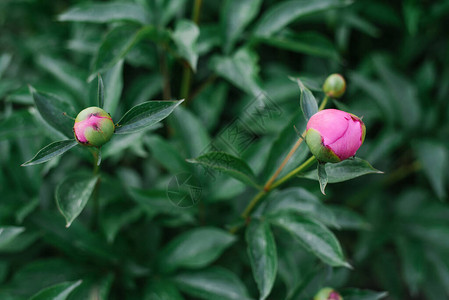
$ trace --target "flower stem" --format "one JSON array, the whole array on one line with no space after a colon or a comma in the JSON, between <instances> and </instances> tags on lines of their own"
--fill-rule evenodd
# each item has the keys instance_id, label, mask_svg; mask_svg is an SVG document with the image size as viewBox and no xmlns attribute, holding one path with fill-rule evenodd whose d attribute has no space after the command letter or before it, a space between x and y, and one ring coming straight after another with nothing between
<instances>
[{"instance_id":1,"label":"flower stem","mask_svg":"<svg viewBox=\"0 0 449 300\"><path fill-rule=\"evenodd\" d=\"M316 160L317 159L313 156L311 156L311 157L295 169L290 172L283 177L276 181L271 187L271 189L273 189L279 186L293 177L299 173L303 171L312 165Z\"/></svg>"},{"instance_id":2,"label":"flower stem","mask_svg":"<svg viewBox=\"0 0 449 300\"><path fill-rule=\"evenodd\" d=\"M299 147L303 141L303 140L302 136L305 134L305 130L302 135L296 142L292 148L276 171L270 178L264 186L264 191L268 191L270 190L273 183L274 182L290 159Z\"/></svg>"},{"instance_id":3,"label":"flower stem","mask_svg":"<svg viewBox=\"0 0 449 300\"><path fill-rule=\"evenodd\" d=\"M99 171L99 167L101 163L101 153L99 148L92 148L94 149L90 149L94 159L93 160L93 171L94 175L97 175Z\"/></svg>"},{"instance_id":4,"label":"flower stem","mask_svg":"<svg viewBox=\"0 0 449 300\"><path fill-rule=\"evenodd\" d=\"M171 98L171 93L170 76L169 71L166 60L167 58L163 51L164 50L162 46L158 46L159 65L161 74L163 75L163 100L167 100Z\"/></svg>"},{"instance_id":5,"label":"flower stem","mask_svg":"<svg viewBox=\"0 0 449 300\"><path fill-rule=\"evenodd\" d=\"M242 214L242 218L246 219L258 203L258 202L269 192L265 190L261 190L251 201L246 208Z\"/></svg>"},{"instance_id":6,"label":"flower stem","mask_svg":"<svg viewBox=\"0 0 449 300\"><path fill-rule=\"evenodd\" d=\"M189 99L189 95L191 82L192 72L187 64L185 64L183 68L183 73L181 85L180 96L182 99L186 99L185 103L187 103Z\"/></svg>"},{"instance_id":7,"label":"flower stem","mask_svg":"<svg viewBox=\"0 0 449 300\"><path fill-rule=\"evenodd\" d=\"M92 221L92 227L94 231L98 228L100 221L100 206L98 192L99 194L99 188L101 180L100 176L95 185L92 196L93 206ZM90 148L90 150L93 156L93 172L94 176L99 176L99 169L101 162L101 150L98 148Z\"/></svg>"},{"instance_id":8,"label":"flower stem","mask_svg":"<svg viewBox=\"0 0 449 300\"><path fill-rule=\"evenodd\" d=\"M241 216L242 218L247 219L251 213L257 205L270 191L284 183L299 173L305 170L313 164L317 159L313 156L308 159L299 166L281 178L279 180L275 181L285 166L299 147L303 141L303 137L306 132L304 131L303 133L293 146L281 164L272 176L268 180L264 186L262 190L257 193L247 206ZM320 111L324 109L328 102L329 98L326 94L317 111ZM229 231L234 234L240 227L234 227Z\"/></svg>"},{"instance_id":9,"label":"flower stem","mask_svg":"<svg viewBox=\"0 0 449 300\"><path fill-rule=\"evenodd\" d=\"M193 23L194 21L197 25L199 23L201 7L202 3L202 0L195 0L193 10L192 17Z\"/></svg>"},{"instance_id":10,"label":"flower stem","mask_svg":"<svg viewBox=\"0 0 449 300\"><path fill-rule=\"evenodd\" d=\"M183 74L181 84L180 93L180 97L184 99L186 99L185 103L187 106L187 104L189 100L189 96L192 78L192 71L190 67L186 62L183 67ZM193 22L197 24L199 23L202 0L195 0L193 7L192 18Z\"/></svg>"},{"instance_id":11,"label":"flower stem","mask_svg":"<svg viewBox=\"0 0 449 300\"><path fill-rule=\"evenodd\" d=\"M256 206L264 197L266 195L272 190L290 179L297 174L303 171L312 165L315 161L316 160L314 156L312 156L298 167L277 181L266 190L264 189L260 191L259 192L251 201L245 209L241 216L241 217L245 219L249 217L250 214Z\"/></svg>"},{"instance_id":12,"label":"flower stem","mask_svg":"<svg viewBox=\"0 0 449 300\"><path fill-rule=\"evenodd\" d=\"M330 97L326 95L320 105L318 111L319 111L323 110L326 106L328 102L329 98Z\"/></svg>"},{"instance_id":13,"label":"flower stem","mask_svg":"<svg viewBox=\"0 0 449 300\"><path fill-rule=\"evenodd\" d=\"M296 151L299 147L303 141L303 138L306 132L305 130L302 134L291 149L279 167L275 172L270 178L264 186L264 190L268 191L273 183L277 178L285 166ZM326 106L328 102L329 97L326 95L323 100L318 110L319 111L323 110Z\"/></svg>"}]
</instances>

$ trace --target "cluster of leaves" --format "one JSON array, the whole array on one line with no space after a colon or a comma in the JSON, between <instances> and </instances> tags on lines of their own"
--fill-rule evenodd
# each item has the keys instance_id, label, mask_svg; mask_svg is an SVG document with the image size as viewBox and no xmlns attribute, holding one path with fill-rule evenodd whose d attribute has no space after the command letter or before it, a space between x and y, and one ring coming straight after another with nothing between
<instances>
[{"instance_id":1,"label":"cluster of leaves","mask_svg":"<svg viewBox=\"0 0 449 300\"><path fill-rule=\"evenodd\" d=\"M447 100L449 73L444 32L449 7L445 2L389 1L291 0L287 1L229 0L218 3L214 0L140 0L119 2L10 0L0 2L1 45L0 62L0 195L0 299L254 299L310 299L323 286L333 286L347 299L383 299L387 290L392 299L445 299L449 294L449 243L449 207L441 201L447 198L448 141ZM342 72L348 80L348 92L342 101L332 101L332 105L364 117L368 137L358 154L387 174L383 176L369 176L342 182L376 170L360 158L325 167L329 184L326 197L320 196L317 171L304 172L264 197L246 220L240 217L246 206L278 168L299 137L295 130L303 131L307 116L318 109L313 94L322 99L321 86L328 73ZM82 108L103 105L117 123L133 127L126 136L117 134L102 148L101 185L92 173L92 156L84 147L75 147L69 152L37 167L19 167L48 143L73 137L69 119L61 114L76 115ZM137 109L142 119L167 117L145 106L153 99L186 99L160 126L142 127L125 116ZM308 161L309 153L303 142L279 174L281 179ZM58 210L55 195L59 203L83 202L68 219L69 229ZM101 74L105 85L98 94L97 74Z\"/></svg>"}]
</instances>

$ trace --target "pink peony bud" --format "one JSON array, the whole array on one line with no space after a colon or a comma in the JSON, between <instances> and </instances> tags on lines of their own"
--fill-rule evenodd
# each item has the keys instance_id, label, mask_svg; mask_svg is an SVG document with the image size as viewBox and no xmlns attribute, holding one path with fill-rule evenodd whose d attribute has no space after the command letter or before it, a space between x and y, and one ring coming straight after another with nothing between
<instances>
[{"instance_id":1,"label":"pink peony bud","mask_svg":"<svg viewBox=\"0 0 449 300\"><path fill-rule=\"evenodd\" d=\"M335 109L326 109L317 113L310 118L307 124L305 140L312 154L321 162L330 162L334 163L339 162L355 155L356 152L364 141L366 130L365 126L361 119L354 115L346 112Z\"/></svg>"},{"instance_id":2,"label":"pink peony bud","mask_svg":"<svg viewBox=\"0 0 449 300\"><path fill-rule=\"evenodd\" d=\"M330 97L337 98L341 97L344 93L346 89L346 83L344 78L339 74L333 74L329 76L328 76L324 83L323 88L324 93L328 96Z\"/></svg>"},{"instance_id":3,"label":"pink peony bud","mask_svg":"<svg viewBox=\"0 0 449 300\"><path fill-rule=\"evenodd\" d=\"M90 146L100 147L110 140L115 130L115 126L110 115L102 109L97 107L90 107L81 111L75 119L74 130L75 137L78 142L83 145Z\"/></svg>"},{"instance_id":4,"label":"pink peony bud","mask_svg":"<svg viewBox=\"0 0 449 300\"><path fill-rule=\"evenodd\" d=\"M334 290L332 288L326 287L327 288L323 288L315 295L314 300L343 300L343 298Z\"/></svg>"}]
</instances>

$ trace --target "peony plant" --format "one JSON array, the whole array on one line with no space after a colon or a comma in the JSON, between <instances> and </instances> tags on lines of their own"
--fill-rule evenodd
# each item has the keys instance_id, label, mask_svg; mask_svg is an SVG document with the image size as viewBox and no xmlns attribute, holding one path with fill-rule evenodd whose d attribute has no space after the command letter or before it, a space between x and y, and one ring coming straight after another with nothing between
<instances>
[{"instance_id":1,"label":"peony plant","mask_svg":"<svg viewBox=\"0 0 449 300\"><path fill-rule=\"evenodd\" d=\"M98 189L100 180L99 167L101 163L101 147L111 140L115 134L127 134L148 128L166 118L184 100L176 101L148 101L135 106L125 113L118 123L114 124L111 115L102 108L104 103L104 88L102 78L98 74L98 106L89 107L80 111L72 124L68 124L72 118L68 117L66 112L61 110L59 106L61 101L54 96L39 92L32 88L30 90L39 112L45 121L68 138L71 129L73 132L74 138L54 142L41 149L33 158L21 165L26 166L40 164L60 155L78 145L85 147L93 154L93 175L73 174L59 184L55 194L58 208L66 220L66 227L69 227L82 211L93 194L94 202L98 202ZM76 205L73 205L73 198L77 199Z\"/></svg>"}]
</instances>

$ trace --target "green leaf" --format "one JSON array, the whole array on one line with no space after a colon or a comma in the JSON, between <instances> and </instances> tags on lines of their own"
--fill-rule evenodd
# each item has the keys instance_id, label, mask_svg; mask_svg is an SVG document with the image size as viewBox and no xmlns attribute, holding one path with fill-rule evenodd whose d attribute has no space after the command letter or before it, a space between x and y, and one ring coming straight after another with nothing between
<instances>
[{"instance_id":1,"label":"green leaf","mask_svg":"<svg viewBox=\"0 0 449 300\"><path fill-rule=\"evenodd\" d=\"M267 204L264 210L264 215L275 215L281 213L294 213L312 217L327 225L335 227L339 227L334 214L327 206L323 205L317 197L306 189L297 187L292 187L270 194L266 200Z\"/></svg>"},{"instance_id":2,"label":"green leaf","mask_svg":"<svg viewBox=\"0 0 449 300\"><path fill-rule=\"evenodd\" d=\"M440 142L436 141L428 140L421 140L413 144L414 148L419 161L420 161L423 168L424 173L429 181L433 189L440 199L444 199L447 195L446 179L447 175L447 169L449 165L449 154L447 150L447 147Z\"/></svg>"},{"instance_id":3,"label":"green leaf","mask_svg":"<svg viewBox=\"0 0 449 300\"><path fill-rule=\"evenodd\" d=\"M391 97L390 96L391 101L388 101L388 105L395 107L397 113L394 117L399 120L404 127L410 129L419 126L421 118L421 109L418 96L418 92L414 83L413 83L406 77L396 72L386 60L383 56L375 55L373 58L373 65L382 79L385 85L385 88Z\"/></svg>"},{"instance_id":4,"label":"green leaf","mask_svg":"<svg viewBox=\"0 0 449 300\"><path fill-rule=\"evenodd\" d=\"M21 110L18 109L14 111L8 116L0 121L0 140L16 139L17 137L30 136L35 136L42 133L42 129L36 123L33 114L28 110L23 109Z\"/></svg>"},{"instance_id":5,"label":"green leaf","mask_svg":"<svg viewBox=\"0 0 449 300\"><path fill-rule=\"evenodd\" d=\"M23 232L25 231L25 227L9 226L3 226L1 227L0 228L0 249L1 251L4 247L8 247L10 243L14 241L15 238Z\"/></svg>"},{"instance_id":6,"label":"green leaf","mask_svg":"<svg viewBox=\"0 0 449 300\"><path fill-rule=\"evenodd\" d=\"M209 24L201 24L200 29L200 35L197 42L197 49L199 55L204 55L211 51L213 48L218 47L222 45L221 31L221 27L215 23Z\"/></svg>"},{"instance_id":7,"label":"green leaf","mask_svg":"<svg viewBox=\"0 0 449 300\"><path fill-rule=\"evenodd\" d=\"M123 70L124 60L122 59L104 74L104 81L105 85L104 92L104 110L108 112L113 117L115 113L120 100L123 88Z\"/></svg>"},{"instance_id":8,"label":"green leaf","mask_svg":"<svg viewBox=\"0 0 449 300\"><path fill-rule=\"evenodd\" d=\"M175 16L181 12L184 12L185 7L187 0L166 0L161 9L154 13L158 15L160 14L160 18L159 22L164 28Z\"/></svg>"},{"instance_id":9,"label":"green leaf","mask_svg":"<svg viewBox=\"0 0 449 300\"><path fill-rule=\"evenodd\" d=\"M63 300L67 299L67 298L73 290L77 288L82 282L80 279L79 281L73 282L66 282L51 286L39 292L30 298L30 300Z\"/></svg>"},{"instance_id":10,"label":"green leaf","mask_svg":"<svg viewBox=\"0 0 449 300\"><path fill-rule=\"evenodd\" d=\"M206 87L195 99L195 100L192 104L194 111L201 121L203 125L206 129L210 131L215 129L220 119L220 115L224 110L229 88L229 85L225 82L220 82L220 83Z\"/></svg>"},{"instance_id":11,"label":"green leaf","mask_svg":"<svg viewBox=\"0 0 449 300\"><path fill-rule=\"evenodd\" d=\"M177 48L177 52L182 58L186 59L189 64L194 72L196 72L197 63L198 59L198 53L196 43L200 33L198 26L194 22L187 20L179 20L176 25L173 33L172 38Z\"/></svg>"},{"instance_id":12,"label":"green leaf","mask_svg":"<svg viewBox=\"0 0 449 300\"><path fill-rule=\"evenodd\" d=\"M217 170L225 173L242 182L257 188L260 186L256 182L255 176L251 168L247 164L246 162L239 158L224 152L209 152L205 154L193 159L186 160L191 163L200 164L203 166Z\"/></svg>"},{"instance_id":13,"label":"green leaf","mask_svg":"<svg viewBox=\"0 0 449 300\"><path fill-rule=\"evenodd\" d=\"M75 6L58 16L59 21L89 22L94 23L107 23L121 21L126 21L147 24L150 18L145 8L137 3L122 3L118 2L108 3L90 3L85 3Z\"/></svg>"},{"instance_id":14,"label":"green leaf","mask_svg":"<svg viewBox=\"0 0 449 300\"><path fill-rule=\"evenodd\" d=\"M378 170L374 168L366 161L360 158L354 158L352 159L348 159L338 163L326 164L326 171L329 184L330 183L336 183L346 181L363 175L370 174L382 174L383 172ZM298 175L301 177L314 180L318 180L318 175L316 170L305 173L304 175Z\"/></svg>"},{"instance_id":15,"label":"green leaf","mask_svg":"<svg viewBox=\"0 0 449 300\"><path fill-rule=\"evenodd\" d=\"M62 216L56 211L52 212L40 210L28 217L31 224L43 232L47 244L52 246L52 248L60 250L67 257L82 257L90 261L94 261L104 265L112 265L118 262L120 259L115 247L108 246L99 232L94 232L90 229L86 228L82 222L75 222L68 228L61 226ZM72 268L78 268L82 266L77 264L71 264ZM59 273L64 272L60 268ZM74 278L74 276L69 278Z\"/></svg>"},{"instance_id":16,"label":"green leaf","mask_svg":"<svg viewBox=\"0 0 449 300\"><path fill-rule=\"evenodd\" d=\"M99 274L95 274L95 272L92 272L88 275L84 275L82 278L82 284L73 291L70 295L69 300L85 299L86 300L107 300L110 293L111 288L114 277L113 273Z\"/></svg>"},{"instance_id":17,"label":"green leaf","mask_svg":"<svg viewBox=\"0 0 449 300\"><path fill-rule=\"evenodd\" d=\"M146 139L146 143L149 147L151 151L154 158L172 174L176 174L182 172L191 172L191 165L187 163L178 150L171 144L167 141L160 137L156 135L152 135Z\"/></svg>"},{"instance_id":18,"label":"green leaf","mask_svg":"<svg viewBox=\"0 0 449 300\"><path fill-rule=\"evenodd\" d=\"M260 221L256 219L253 219L247 228L245 237L246 237L248 255L250 260L252 271L260 293L260 299L265 299L270 294L276 278L278 262L275 241L268 222Z\"/></svg>"},{"instance_id":19,"label":"green leaf","mask_svg":"<svg viewBox=\"0 0 449 300\"><path fill-rule=\"evenodd\" d=\"M163 270L167 272L171 272L178 268L184 267L182 268L197 269L202 268L208 265L218 258L224 251L236 241L235 237L229 233L220 229L209 227L201 227L203 228L194 229L184 233L174 239L163 249L160 264Z\"/></svg>"},{"instance_id":20,"label":"green leaf","mask_svg":"<svg viewBox=\"0 0 449 300\"><path fill-rule=\"evenodd\" d=\"M181 106L173 112L173 117L169 118L170 125L174 130L174 135L175 139L181 143L185 149L185 157L194 157L198 156L204 152L210 144L211 140L207 131L202 123L196 115L189 110L185 108Z\"/></svg>"},{"instance_id":21,"label":"green leaf","mask_svg":"<svg viewBox=\"0 0 449 300\"><path fill-rule=\"evenodd\" d=\"M259 67L257 64L257 54L248 48L241 48L232 56L217 56L211 59L211 67L216 73L247 93L252 96L256 97L263 92L259 82L260 80L258 77Z\"/></svg>"},{"instance_id":22,"label":"green leaf","mask_svg":"<svg viewBox=\"0 0 449 300\"><path fill-rule=\"evenodd\" d=\"M356 72L351 72L348 76L351 83L354 87L359 88L365 92L368 96L374 100L379 107L382 112L384 116L384 120L389 123L395 122L399 113L395 108L389 95L388 90L385 86L377 81L370 78L364 76Z\"/></svg>"},{"instance_id":23,"label":"green leaf","mask_svg":"<svg viewBox=\"0 0 449 300\"><path fill-rule=\"evenodd\" d=\"M147 127L155 124L159 122L171 114L174 109L184 101L184 99L176 101L150 101L142 103L130 109L120 120L117 124L115 133L122 134L134 132L141 130Z\"/></svg>"},{"instance_id":24,"label":"green leaf","mask_svg":"<svg viewBox=\"0 0 449 300\"><path fill-rule=\"evenodd\" d=\"M59 210L66 220L66 227L69 227L71 224L82 211L86 205L93 192L99 178L98 176L91 176L84 174L75 174L68 177L57 186L55 194L57 205Z\"/></svg>"},{"instance_id":25,"label":"green leaf","mask_svg":"<svg viewBox=\"0 0 449 300\"><path fill-rule=\"evenodd\" d=\"M346 12L345 10L343 17L342 16L342 21L349 26L358 30L375 38L378 38L380 35L380 30L374 25L365 19L364 19L359 15L355 13L353 13L349 10L347 10Z\"/></svg>"},{"instance_id":26,"label":"green leaf","mask_svg":"<svg viewBox=\"0 0 449 300\"><path fill-rule=\"evenodd\" d=\"M223 268L215 267L195 272L181 273L173 278L175 283L179 289L192 296L207 300L213 299L216 300L249 300L248 292L243 284L235 274Z\"/></svg>"},{"instance_id":27,"label":"green leaf","mask_svg":"<svg viewBox=\"0 0 449 300\"><path fill-rule=\"evenodd\" d=\"M142 215L142 211L140 207L134 205L134 208L129 208L123 207L122 203L118 203L115 205L110 205L103 209L101 214L100 221L101 227L106 237L107 242L111 244L114 240L120 230L123 227L131 223L136 221Z\"/></svg>"},{"instance_id":28,"label":"green leaf","mask_svg":"<svg viewBox=\"0 0 449 300\"><path fill-rule=\"evenodd\" d=\"M325 36L317 32L309 32L295 33L294 31L284 30L277 34L272 36L256 38L255 40L275 47L309 55L320 57L324 57L339 60L340 58L337 50L332 42Z\"/></svg>"},{"instance_id":29,"label":"green leaf","mask_svg":"<svg viewBox=\"0 0 449 300\"><path fill-rule=\"evenodd\" d=\"M289 214L278 214L278 215L270 217L270 220L273 224L282 228L289 232L305 249L315 255L328 265L335 266L342 266L352 268L344 259L341 247L338 241L331 231L330 231L323 225L309 218L297 215Z\"/></svg>"},{"instance_id":30,"label":"green leaf","mask_svg":"<svg viewBox=\"0 0 449 300\"><path fill-rule=\"evenodd\" d=\"M1 79L6 70L10 63L12 59L12 55L8 53L2 53L4 54L0 55L0 79Z\"/></svg>"},{"instance_id":31,"label":"green leaf","mask_svg":"<svg viewBox=\"0 0 449 300\"><path fill-rule=\"evenodd\" d=\"M397 251L400 258L403 277L409 289L411 295L414 297L418 296L419 292L422 288L424 282L426 278L426 269L427 265L426 252L420 244L405 238L397 237L395 241Z\"/></svg>"},{"instance_id":32,"label":"green leaf","mask_svg":"<svg viewBox=\"0 0 449 300\"><path fill-rule=\"evenodd\" d=\"M292 22L303 16L323 11L329 10L333 8L341 6L342 2L337 0L317 0L313 1L305 0L298 0L296 1L291 1L283 2L273 6L264 13L255 27L254 34L256 36L270 36L279 31Z\"/></svg>"},{"instance_id":33,"label":"green leaf","mask_svg":"<svg viewBox=\"0 0 449 300\"><path fill-rule=\"evenodd\" d=\"M352 288L348 289L345 289L340 292L341 296L346 300L379 300L384 298L388 296L388 292L378 292L367 290L363 290Z\"/></svg>"},{"instance_id":34,"label":"green leaf","mask_svg":"<svg viewBox=\"0 0 449 300\"><path fill-rule=\"evenodd\" d=\"M177 288L170 281L164 280L152 280L152 283L149 285L147 287L144 294L143 300L182 300L184 299L181 295Z\"/></svg>"},{"instance_id":35,"label":"green leaf","mask_svg":"<svg viewBox=\"0 0 449 300\"><path fill-rule=\"evenodd\" d=\"M192 211L178 206L175 206L167 196L167 190L143 190L134 188L130 188L130 193L131 199L135 201L145 212L150 218L157 216L155 215L164 214L174 216L177 218L181 218L188 219Z\"/></svg>"},{"instance_id":36,"label":"green leaf","mask_svg":"<svg viewBox=\"0 0 449 300\"><path fill-rule=\"evenodd\" d=\"M311 116L318 112L318 105L316 100L311 91L307 88L304 85L299 78L292 78L292 80L296 81L300 89L300 106L306 120L309 120Z\"/></svg>"},{"instance_id":37,"label":"green leaf","mask_svg":"<svg viewBox=\"0 0 449 300\"><path fill-rule=\"evenodd\" d=\"M103 108L104 106L104 85L103 80L100 74L98 74L98 86L97 97L98 107Z\"/></svg>"},{"instance_id":38,"label":"green leaf","mask_svg":"<svg viewBox=\"0 0 449 300\"><path fill-rule=\"evenodd\" d=\"M26 217L36 210L39 207L40 203L39 199L40 200L38 196L35 197L27 200L29 201L25 203L15 212L15 218L18 223L22 223Z\"/></svg>"},{"instance_id":39,"label":"green leaf","mask_svg":"<svg viewBox=\"0 0 449 300\"><path fill-rule=\"evenodd\" d=\"M223 11L222 9L221 21L222 31L224 35L223 40L224 40L223 47L225 53L230 53L235 43L241 36L245 28L257 15L260 9L262 2L261 0L228 0L225 4Z\"/></svg>"},{"instance_id":40,"label":"green leaf","mask_svg":"<svg viewBox=\"0 0 449 300\"><path fill-rule=\"evenodd\" d=\"M328 176L326 172L326 163L318 163L317 168L317 172L318 180L320 185L320 189L323 195L325 195L325 188L328 182Z\"/></svg>"},{"instance_id":41,"label":"green leaf","mask_svg":"<svg viewBox=\"0 0 449 300\"><path fill-rule=\"evenodd\" d=\"M46 162L51 159L57 156L61 155L72 148L78 144L75 139L69 139L71 140L66 140L54 142L39 150L37 154L33 158L22 164L22 166L27 166L34 165Z\"/></svg>"},{"instance_id":42,"label":"green leaf","mask_svg":"<svg viewBox=\"0 0 449 300\"><path fill-rule=\"evenodd\" d=\"M42 234L39 232L31 230L28 230L14 237L11 241L6 244L2 245L0 245L0 252L3 253L7 254L12 253L23 253L23 251L31 249L33 243L34 244L38 240L41 238Z\"/></svg>"},{"instance_id":43,"label":"green leaf","mask_svg":"<svg viewBox=\"0 0 449 300\"><path fill-rule=\"evenodd\" d=\"M367 230L371 228L371 225L366 221L364 217L353 211L348 208L336 206L330 206L330 210L333 216L338 227L342 230Z\"/></svg>"},{"instance_id":44,"label":"green leaf","mask_svg":"<svg viewBox=\"0 0 449 300\"><path fill-rule=\"evenodd\" d=\"M33 97L36 106L40 114L45 121L54 128L63 134L67 137L73 137L73 122L70 118L65 115L65 113L70 116L76 114L75 110L71 104L53 95L36 91L34 88L30 87L30 91Z\"/></svg>"},{"instance_id":45,"label":"green leaf","mask_svg":"<svg viewBox=\"0 0 449 300\"><path fill-rule=\"evenodd\" d=\"M147 132L158 129L163 126L159 123L149 127L145 130L124 135L119 135L110 140L110 141L101 148L103 160L109 157L114 156L118 158L123 156L126 152L130 150L139 156L143 157L147 155L147 152L144 148L144 137Z\"/></svg>"},{"instance_id":46,"label":"green leaf","mask_svg":"<svg viewBox=\"0 0 449 300\"><path fill-rule=\"evenodd\" d=\"M66 61L52 57L48 55L43 54L39 54L36 59L36 63L44 70L52 74L55 79L64 84L66 88L72 91L80 98L85 97L86 88L85 75L84 71L80 71L75 65L71 64Z\"/></svg>"},{"instance_id":47,"label":"green leaf","mask_svg":"<svg viewBox=\"0 0 449 300\"><path fill-rule=\"evenodd\" d=\"M91 77L97 73L107 70L115 65L129 53L137 43L146 38L153 40L159 40L163 38L163 33L161 33L153 26L149 25L141 27L131 24L125 24L114 28L106 35L101 44L97 54L93 65L94 67Z\"/></svg>"},{"instance_id":48,"label":"green leaf","mask_svg":"<svg viewBox=\"0 0 449 300\"><path fill-rule=\"evenodd\" d=\"M5 298L8 299L28 299L33 295L46 288L62 282L70 281L74 281L82 276L80 272L82 268L79 264L72 264L61 258L45 258L37 257L30 261L24 262L14 270L14 274L10 280L10 287L12 287L11 291L20 291L20 297ZM2 290L7 286L2 285ZM8 294L11 296L12 292Z\"/></svg>"}]
</instances>

